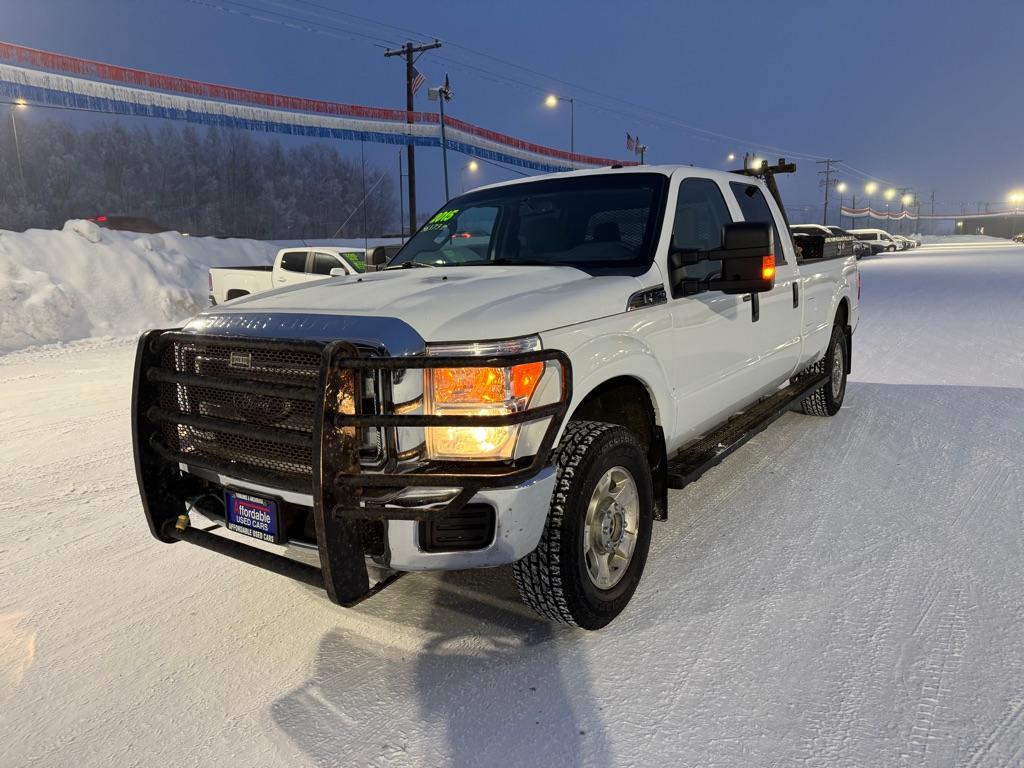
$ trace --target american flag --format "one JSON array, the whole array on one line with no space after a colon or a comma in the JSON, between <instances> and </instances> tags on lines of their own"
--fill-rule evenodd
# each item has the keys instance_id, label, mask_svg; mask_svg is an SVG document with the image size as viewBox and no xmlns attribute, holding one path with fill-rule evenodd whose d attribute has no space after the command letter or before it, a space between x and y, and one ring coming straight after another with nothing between
<instances>
[{"instance_id":1,"label":"american flag","mask_svg":"<svg viewBox=\"0 0 1024 768\"><path fill-rule=\"evenodd\" d=\"M626 135L626 147L628 151L635 152L637 144L637 139L627 132Z\"/></svg>"},{"instance_id":2,"label":"american flag","mask_svg":"<svg viewBox=\"0 0 1024 768\"><path fill-rule=\"evenodd\" d=\"M412 85L412 93L415 95L425 82L425 78L422 73L418 71L414 66L412 69L413 76Z\"/></svg>"}]
</instances>

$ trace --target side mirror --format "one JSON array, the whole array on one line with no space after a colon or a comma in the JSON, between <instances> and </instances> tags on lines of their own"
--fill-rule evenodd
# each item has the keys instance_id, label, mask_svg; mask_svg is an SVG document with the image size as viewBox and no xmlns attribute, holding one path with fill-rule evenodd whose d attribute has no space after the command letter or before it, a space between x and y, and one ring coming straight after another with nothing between
<instances>
[{"instance_id":1,"label":"side mirror","mask_svg":"<svg viewBox=\"0 0 1024 768\"><path fill-rule=\"evenodd\" d=\"M708 259L720 259L722 263L720 277L708 281L708 288L728 294L740 294L766 292L774 288L776 270L771 227L767 222L737 222L724 225L722 235L722 248L708 253Z\"/></svg>"},{"instance_id":2,"label":"side mirror","mask_svg":"<svg viewBox=\"0 0 1024 768\"><path fill-rule=\"evenodd\" d=\"M345 268L341 267L335 267L330 270L330 277L342 277L346 276L350 274Z\"/></svg>"},{"instance_id":3,"label":"side mirror","mask_svg":"<svg viewBox=\"0 0 1024 768\"><path fill-rule=\"evenodd\" d=\"M385 246L377 246L370 250L365 256L365 260L368 267L373 267L378 269L386 264L387 260L387 250Z\"/></svg>"}]
</instances>

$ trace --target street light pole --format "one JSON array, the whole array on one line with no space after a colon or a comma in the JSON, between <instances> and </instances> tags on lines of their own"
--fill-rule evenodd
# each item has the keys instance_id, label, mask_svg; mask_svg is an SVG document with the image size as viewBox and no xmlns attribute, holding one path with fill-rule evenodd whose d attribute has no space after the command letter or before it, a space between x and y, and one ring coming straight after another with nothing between
<instances>
[{"instance_id":1,"label":"street light pole","mask_svg":"<svg viewBox=\"0 0 1024 768\"><path fill-rule=\"evenodd\" d=\"M574 111L575 101L574 96L566 97L559 96L552 93L547 96L545 100L545 105L550 108L554 108L559 101L567 101L570 105L570 153L575 156L575 120Z\"/></svg>"},{"instance_id":2,"label":"street light pole","mask_svg":"<svg viewBox=\"0 0 1024 768\"><path fill-rule=\"evenodd\" d=\"M446 202L450 199L447 154L446 126L445 126L444 103L452 99L452 91L447 73L446 73L444 85L439 87L429 89L428 96L431 100L437 100L439 103L440 119L440 128L444 175L445 194Z\"/></svg>"},{"instance_id":3,"label":"street light pole","mask_svg":"<svg viewBox=\"0 0 1024 768\"><path fill-rule=\"evenodd\" d=\"M19 169L19 173L22 189L23 197L27 197L27 188L23 168L22 158L20 150L20 144L18 136L15 115L15 108L25 109L25 105L19 102L10 106L10 115L17 160Z\"/></svg>"},{"instance_id":4,"label":"street light pole","mask_svg":"<svg viewBox=\"0 0 1024 768\"><path fill-rule=\"evenodd\" d=\"M571 126L571 135L570 148L571 154L575 155L575 140L574 142L575 133L574 103L575 103L574 97L570 97L569 100L570 104Z\"/></svg>"}]
</instances>

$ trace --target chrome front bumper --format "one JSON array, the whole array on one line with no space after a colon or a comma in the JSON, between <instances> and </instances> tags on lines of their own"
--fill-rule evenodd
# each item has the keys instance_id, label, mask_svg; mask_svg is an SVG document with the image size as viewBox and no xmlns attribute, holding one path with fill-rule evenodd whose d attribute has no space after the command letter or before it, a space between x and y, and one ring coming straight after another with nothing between
<instances>
[{"instance_id":1,"label":"chrome front bumper","mask_svg":"<svg viewBox=\"0 0 1024 768\"><path fill-rule=\"evenodd\" d=\"M542 535L555 484L555 469L548 466L528 481L516 486L482 489L470 500L470 504L487 504L495 510L495 534L489 546L476 550L444 552L431 552L424 549L420 540L420 527L415 520L389 520L387 524L387 552L384 560L372 562L376 566L402 571L456 570L505 565L517 561L535 549ZM312 509L313 495L280 490L181 464L181 470L224 487L235 488L282 499ZM282 545L282 552L299 561L311 564L318 564L317 547L312 543L289 541ZM251 538L225 530L219 534L247 544L253 543ZM204 515L211 523L223 524L223 518Z\"/></svg>"}]
</instances>

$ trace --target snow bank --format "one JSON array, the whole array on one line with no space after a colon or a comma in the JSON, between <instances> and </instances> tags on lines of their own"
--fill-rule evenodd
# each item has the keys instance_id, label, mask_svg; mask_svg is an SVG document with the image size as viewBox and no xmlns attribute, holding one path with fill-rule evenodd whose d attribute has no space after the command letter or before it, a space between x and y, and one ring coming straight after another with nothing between
<instances>
[{"instance_id":1,"label":"snow bank","mask_svg":"<svg viewBox=\"0 0 1024 768\"><path fill-rule=\"evenodd\" d=\"M995 244L1004 244L1009 241L1005 238L983 235L917 235L923 243L952 245L978 243Z\"/></svg>"},{"instance_id":2,"label":"snow bank","mask_svg":"<svg viewBox=\"0 0 1024 768\"><path fill-rule=\"evenodd\" d=\"M147 235L103 229L86 220L67 221L63 230L31 230L21 233L0 230L0 353L35 345L97 336L134 334L148 327L170 326L187 318L207 304L208 286L207 268L211 266L270 264L278 246L253 240L185 237L176 232Z\"/></svg>"}]
</instances>

